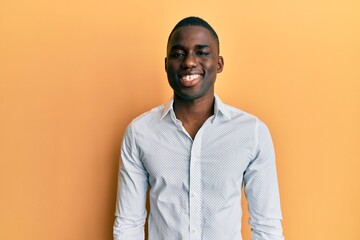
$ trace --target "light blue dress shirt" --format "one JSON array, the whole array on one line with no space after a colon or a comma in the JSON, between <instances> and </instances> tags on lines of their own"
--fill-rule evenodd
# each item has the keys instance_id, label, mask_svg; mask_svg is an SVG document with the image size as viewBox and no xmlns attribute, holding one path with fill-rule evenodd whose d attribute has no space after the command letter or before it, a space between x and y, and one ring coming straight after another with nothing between
<instances>
[{"instance_id":1,"label":"light blue dress shirt","mask_svg":"<svg viewBox=\"0 0 360 240\"><path fill-rule=\"evenodd\" d=\"M238 109L225 104L215 95L214 115L207 120L192 139L175 115L172 100L167 104L157 107L133 120L129 125L123 140L118 183L118 192L114 228L114 240L144 240L144 225L147 214L146 207L146 198L148 186L150 186L150 211L148 221L148 240L241 240L241 191L243 185L248 202L250 217L249 221L253 240L283 240L281 220L282 220L274 153L271 137L267 128L259 119Z\"/></svg>"}]
</instances>

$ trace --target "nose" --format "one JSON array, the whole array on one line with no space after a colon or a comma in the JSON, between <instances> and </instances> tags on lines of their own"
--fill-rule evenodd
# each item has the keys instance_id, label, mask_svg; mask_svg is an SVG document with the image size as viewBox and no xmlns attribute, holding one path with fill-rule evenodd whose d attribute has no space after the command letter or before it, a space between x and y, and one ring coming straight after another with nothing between
<instances>
[{"instance_id":1,"label":"nose","mask_svg":"<svg viewBox=\"0 0 360 240\"><path fill-rule=\"evenodd\" d=\"M184 69L195 68L197 65L197 60L196 56L192 55L194 54L188 53L190 54L187 54L183 60L182 64L181 65Z\"/></svg>"}]
</instances>

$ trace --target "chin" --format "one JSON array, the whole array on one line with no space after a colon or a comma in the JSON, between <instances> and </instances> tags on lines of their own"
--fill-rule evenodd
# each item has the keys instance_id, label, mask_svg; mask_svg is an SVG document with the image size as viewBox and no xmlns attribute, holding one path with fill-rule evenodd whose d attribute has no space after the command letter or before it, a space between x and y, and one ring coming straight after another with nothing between
<instances>
[{"instance_id":1,"label":"chin","mask_svg":"<svg viewBox=\"0 0 360 240\"><path fill-rule=\"evenodd\" d=\"M205 95L203 95L199 93L185 93L181 92L183 93L175 93L176 97L176 98L188 101L192 101L200 98L204 96Z\"/></svg>"}]
</instances>

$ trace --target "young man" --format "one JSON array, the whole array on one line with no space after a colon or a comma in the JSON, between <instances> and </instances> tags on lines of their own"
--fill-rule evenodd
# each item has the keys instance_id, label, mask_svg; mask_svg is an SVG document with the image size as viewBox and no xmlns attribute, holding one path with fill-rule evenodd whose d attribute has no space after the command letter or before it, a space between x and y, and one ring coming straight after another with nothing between
<instances>
[{"instance_id":1,"label":"young man","mask_svg":"<svg viewBox=\"0 0 360 240\"><path fill-rule=\"evenodd\" d=\"M123 240L143 240L146 215L146 192L150 186L150 212L148 222L148 240L201 240L241 240L241 218L242 212L240 203L242 186L244 186L249 206L250 218L249 223L252 229L252 240L283 240L281 221L281 213L273 146L267 127L257 118L240 110L225 104L214 94L214 84L218 73L222 72L224 64L223 57L219 56L219 42L217 34L209 24L200 18L191 17L181 20L169 35L165 65L168 81L174 92L173 99L167 104L157 107L135 119L128 127L123 141L118 184L118 196L114 229L114 239Z\"/></svg>"}]
</instances>

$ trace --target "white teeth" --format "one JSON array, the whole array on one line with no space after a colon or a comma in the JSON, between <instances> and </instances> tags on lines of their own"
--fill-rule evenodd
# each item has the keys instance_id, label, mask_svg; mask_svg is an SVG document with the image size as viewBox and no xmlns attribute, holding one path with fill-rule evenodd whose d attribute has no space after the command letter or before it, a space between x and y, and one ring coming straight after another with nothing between
<instances>
[{"instance_id":1,"label":"white teeth","mask_svg":"<svg viewBox=\"0 0 360 240\"><path fill-rule=\"evenodd\" d=\"M199 74L195 74L193 75L184 75L182 76L182 80L187 81L191 81L201 76Z\"/></svg>"}]
</instances>

